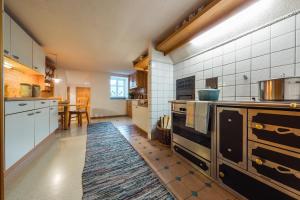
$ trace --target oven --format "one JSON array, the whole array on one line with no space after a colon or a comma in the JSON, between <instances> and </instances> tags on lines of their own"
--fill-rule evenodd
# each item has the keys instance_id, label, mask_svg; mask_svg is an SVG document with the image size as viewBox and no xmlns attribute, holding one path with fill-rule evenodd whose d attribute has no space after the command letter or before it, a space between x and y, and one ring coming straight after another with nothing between
<instances>
[{"instance_id":1,"label":"oven","mask_svg":"<svg viewBox=\"0 0 300 200\"><path fill-rule=\"evenodd\" d=\"M186 126L186 103L173 103L172 108L172 145L174 150L186 159L194 164L207 174L210 175L210 163L212 159L211 156L211 149L212 143L211 134L203 134L194 130L194 129ZM209 127L211 127L211 120L209 120ZM210 114L211 118L212 118L213 114ZM212 130L209 128L209 132Z\"/></svg>"}]
</instances>

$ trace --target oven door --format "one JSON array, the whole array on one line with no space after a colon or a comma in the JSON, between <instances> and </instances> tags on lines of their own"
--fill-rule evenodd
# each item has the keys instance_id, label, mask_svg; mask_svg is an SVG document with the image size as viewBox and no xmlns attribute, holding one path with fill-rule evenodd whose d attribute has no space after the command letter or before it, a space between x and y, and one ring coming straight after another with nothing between
<instances>
[{"instance_id":1,"label":"oven door","mask_svg":"<svg viewBox=\"0 0 300 200\"><path fill-rule=\"evenodd\" d=\"M182 146L205 159L210 161L211 159L210 151L211 147L211 139L210 135L205 135L190 128L185 125L186 121L186 113L180 112L173 112L172 115L172 120L173 142L174 142Z\"/></svg>"}]
</instances>

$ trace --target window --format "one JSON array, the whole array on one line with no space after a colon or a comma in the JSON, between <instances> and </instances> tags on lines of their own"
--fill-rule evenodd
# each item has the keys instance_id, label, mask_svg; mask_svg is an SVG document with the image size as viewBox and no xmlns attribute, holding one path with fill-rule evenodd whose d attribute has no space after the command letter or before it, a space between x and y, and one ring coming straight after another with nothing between
<instances>
[{"instance_id":1,"label":"window","mask_svg":"<svg viewBox=\"0 0 300 200\"><path fill-rule=\"evenodd\" d=\"M128 94L128 79L129 78L120 76L121 77L115 76L111 76L110 79L110 97L113 99L123 99L127 98Z\"/></svg>"}]
</instances>

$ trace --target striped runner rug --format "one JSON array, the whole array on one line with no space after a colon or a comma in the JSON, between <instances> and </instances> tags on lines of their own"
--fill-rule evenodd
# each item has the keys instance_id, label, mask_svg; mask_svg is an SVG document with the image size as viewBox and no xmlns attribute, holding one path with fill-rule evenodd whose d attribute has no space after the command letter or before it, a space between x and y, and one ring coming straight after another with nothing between
<instances>
[{"instance_id":1,"label":"striped runner rug","mask_svg":"<svg viewBox=\"0 0 300 200\"><path fill-rule=\"evenodd\" d=\"M144 199L164 199L169 200L174 199L162 184L157 176L125 138L113 124L109 122L102 122L100 123L92 124L88 125L85 164L82 175L83 195L83 200L112 200L135 199L139 200Z\"/></svg>"}]
</instances>

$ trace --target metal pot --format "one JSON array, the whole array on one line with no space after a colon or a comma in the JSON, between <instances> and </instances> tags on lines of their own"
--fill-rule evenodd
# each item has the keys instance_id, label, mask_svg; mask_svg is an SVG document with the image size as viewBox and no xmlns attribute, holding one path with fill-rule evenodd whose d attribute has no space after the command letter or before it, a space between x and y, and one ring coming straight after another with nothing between
<instances>
[{"instance_id":1,"label":"metal pot","mask_svg":"<svg viewBox=\"0 0 300 200\"><path fill-rule=\"evenodd\" d=\"M299 76L294 78L284 78L268 80L263 81L259 81L259 94L260 100L274 101L295 100L300 100L300 80Z\"/></svg>"}]
</instances>

